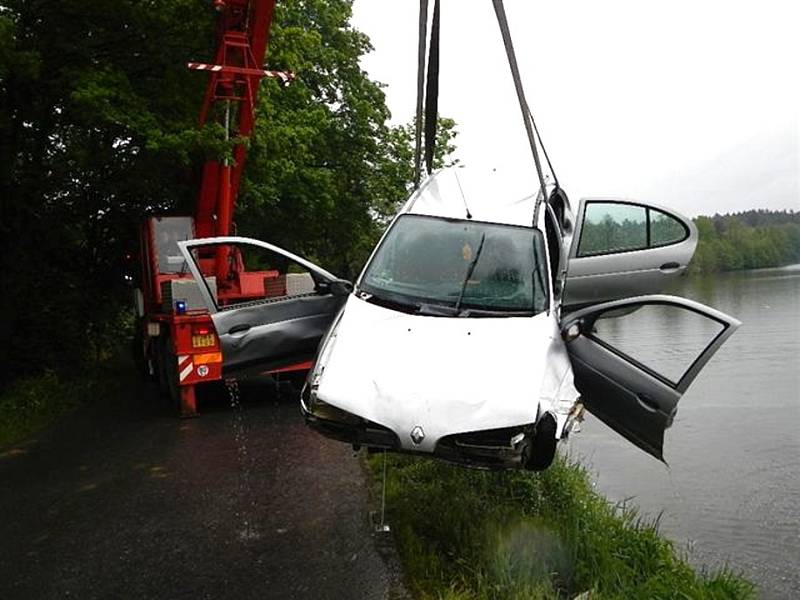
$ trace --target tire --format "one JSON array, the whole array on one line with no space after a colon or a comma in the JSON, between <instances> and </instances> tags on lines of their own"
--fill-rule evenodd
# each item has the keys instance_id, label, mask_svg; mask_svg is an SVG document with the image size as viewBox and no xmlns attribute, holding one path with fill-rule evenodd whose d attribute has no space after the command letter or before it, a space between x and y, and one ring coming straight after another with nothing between
<instances>
[{"instance_id":1,"label":"tire","mask_svg":"<svg viewBox=\"0 0 800 600\"><path fill-rule=\"evenodd\" d=\"M157 372L150 373L150 370L148 354L145 349L145 340L141 322L136 322L131 343L131 351L136 369L138 373L143 381L153 381L157 379Z\"/></svg>"},{"instance_id":2,"label":"tire","mask_svg":"<svg viewBox=\"0 0 800 600\"><path fill-rule=\"evenodd\" d=\"M180 401L180 392L178 382L178 375L176 369L176 357L170 348L170 338L167 336L160 336L155 341L155 352L154 359L156 370L159 395L163 402L171 408L179 411Z\"/></svg>"},{"instance_id":3,"label":"tire","mask_svg":"<svg viewBox=\"0 0 800 600\"><path fill-rule=\"evenodd\" d=\"M551 414L547 413L542 416L537 424L535 433L532 440L525 448L523 452L523 465L525 469L532 471L545 471L552 463L555 456L557 441L555 436L556 430L556 422L554 418Z\"/></svg>"},{"instance_id":4,"label":"tire","mask_svg":"<svg viewBox=\"0 0 800 600\"><path fill-rule=\"evenodd\" d=\"M181 407L179 377L177 369L177 357L171 347L170 340L167 336L165 339L165 348L163 354L165 362L164 368L166 377L166 395L170 407L180 414Z\"/></svg>"}]
</instances>

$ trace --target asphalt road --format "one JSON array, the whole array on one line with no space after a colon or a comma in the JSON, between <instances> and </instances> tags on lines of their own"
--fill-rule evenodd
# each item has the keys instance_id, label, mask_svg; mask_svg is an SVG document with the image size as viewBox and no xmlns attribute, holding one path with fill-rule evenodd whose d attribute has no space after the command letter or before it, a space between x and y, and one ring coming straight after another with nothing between
<instances>
[{"instance_id":1,"label":"asphalt road","mask_svg":"<svg viewBox=\"0 0 800 600\"><path fill-rule=\"evenodd\" d=\"M258 382L242 385L241 410L231 409L224 390L217 390L217 399L205 403L201 418L179 421L152 400L153 391L135 384L116 399L95 399L92 405L26 444L0 450L0 598L236 598L393 599L406 597L389 539L373 533L369 518L371 501L362 464L348 447L323 438L304 427L295 398L279 397L270 386Z\"/></svg>"}]
</instances>

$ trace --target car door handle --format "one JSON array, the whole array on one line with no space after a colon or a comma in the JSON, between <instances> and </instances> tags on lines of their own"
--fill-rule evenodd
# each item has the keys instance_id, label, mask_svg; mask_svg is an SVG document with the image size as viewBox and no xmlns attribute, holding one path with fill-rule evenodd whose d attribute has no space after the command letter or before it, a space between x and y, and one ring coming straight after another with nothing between
<instances>
[{"instance_id":1,"label":"car door handle","mask_svg":"<svg viewBox=\"0 0 800 600\"><path fill-rule=\"evenodd\" d=\"M672 261L674 262L668 262L663 264L658 268L662 271L672 271L678 269L681 265L677 262Z\"/></svg>"},{"instance_id":2,"label":"car door handle","mask_svg":"<svg viewBox=\"0 0 800 600\"><path fill-rule=\"evenodd\" d=\"M240 324L239 325L235 325L229 329L228 334L232 335L244 333L251 329L251 324Z\"/></svg>"},{"instance_id":3,"label":"car door handle","mask_svg":"<svg viewBox=\"0 0 800 600\"><path fill-rule=\"evenodd\" d=\"M636 397L641 406L647 410L651 412L658 412L659 410L658 404L650 397L645 394L637 394Z\"/></svg>"}]
</instances>

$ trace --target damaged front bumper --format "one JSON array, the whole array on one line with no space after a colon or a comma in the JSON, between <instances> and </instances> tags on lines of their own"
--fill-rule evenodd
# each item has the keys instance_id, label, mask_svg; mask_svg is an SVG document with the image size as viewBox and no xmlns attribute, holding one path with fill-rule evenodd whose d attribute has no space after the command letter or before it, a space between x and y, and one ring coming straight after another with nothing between
<instances>
[{"instance_id":1,"label":"damaged front bumper","mask_svg":"<svg viewBox=\"0 0 800 600\"><path fill-rule=\"evenodd\" d=\"M355 447L363 447L387 450L398 451L402 448L396 433L387 428L337 408L324 402L317 400L311 402L310 386L307 384L303 389L301 396L301 412L307 425L319 433L332 439L351 444Z\"/></svg>"},{"instance_id":2,"label":"damaged front bumper","mask_svg":"<svg viewBox=\"0 0 800 600\"><path fill-rule=\"evenodd\" d=\"M520 426L455 434L442 437L437 443L434 454L437 458L455 463L483 469L499 469L522 468L524 450L533 432L533 425Z\"/></svg>"},{"instance_id":3,"label":"damaged front bumper","mask_svg":"<svg viewBox=\"0 0 800 600\"><path fill-rule=\"evenodd\" d=\"M301 411L307 425L319 433L332 439L350 444L357 449L364 447L371 451L387 451L431 457L474 468L485 469L523 468L525 450L529 445L535 428L534 424L448 435L439 439L433 452L414 451L403 447L397 434L388 428L345 411L312 397L311 386L306 384L301 395Z\"/></svg>"}]
</instances>

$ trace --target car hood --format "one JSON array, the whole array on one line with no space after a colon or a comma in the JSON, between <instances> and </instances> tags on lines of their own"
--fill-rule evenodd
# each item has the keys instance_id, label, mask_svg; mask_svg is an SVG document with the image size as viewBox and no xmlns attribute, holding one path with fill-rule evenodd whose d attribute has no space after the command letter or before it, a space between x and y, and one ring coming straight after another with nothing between
<instances>
[{"instance_id":1,"label":"car hood","mask_svg":"<svg viewBox=\"0 0 800 600\"><path fill-rule=\"evenodd\" d=\"M487 318L461 318L412 315L375 305L352 295L343 309L343 313L321 349L319 357L317 398L339 408L389 428L395 432L405 449L432 452L438 440L444 435L533 423L537 419L540 397L553 397L570 368L556 322L551 314L544 313L531 317ZM413 444L409 433L419 425L426 436L420 444Z\"/></svg>"}]
</instances>

